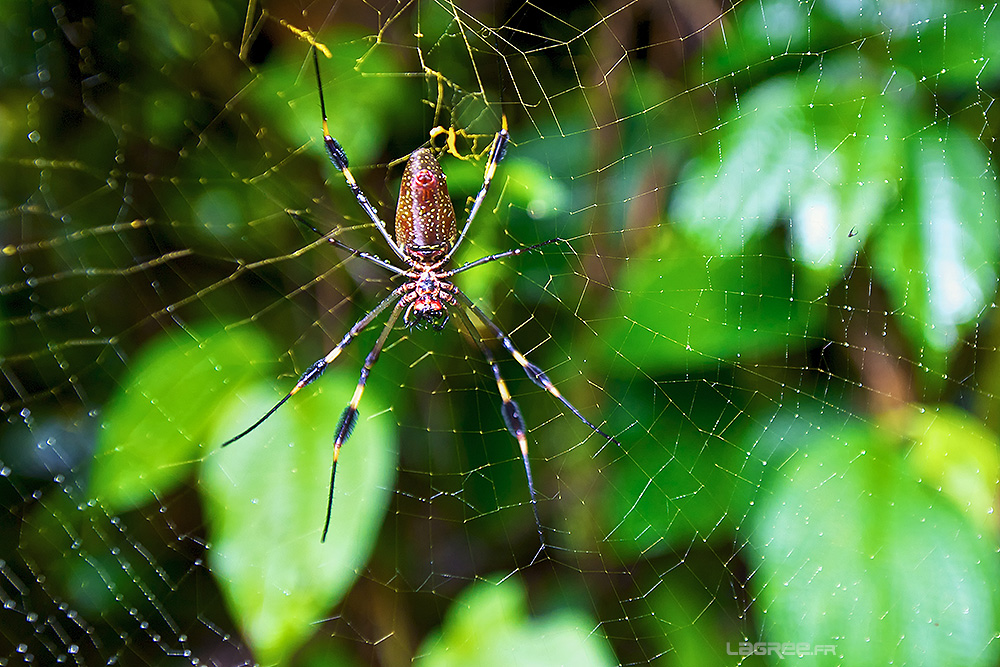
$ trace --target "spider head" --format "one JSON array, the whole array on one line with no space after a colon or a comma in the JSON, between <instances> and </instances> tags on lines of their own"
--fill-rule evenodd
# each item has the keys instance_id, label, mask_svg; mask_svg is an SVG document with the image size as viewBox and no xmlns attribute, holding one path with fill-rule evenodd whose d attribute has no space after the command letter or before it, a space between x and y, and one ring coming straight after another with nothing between
<instances>
[{"instance_id":1,"label":"spider head","mask_svg":"<svg viewBox=\"0 0 1000 667\"><path fill-rule=\"evenodd\" d=\"M407 309L404 314L404 322L407 327L420 329L430 326L439 331L444 328L449 318L447 309L441 301L431 296L424 295L417 298Z\"/></svg>"}]
</instances>

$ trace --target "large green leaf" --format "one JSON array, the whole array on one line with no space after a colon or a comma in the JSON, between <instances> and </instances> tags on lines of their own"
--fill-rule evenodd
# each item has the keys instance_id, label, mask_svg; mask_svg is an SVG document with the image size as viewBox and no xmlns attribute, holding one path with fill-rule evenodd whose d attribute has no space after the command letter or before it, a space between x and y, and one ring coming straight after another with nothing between
<instances>
[{"instance_id":1,"label":"large green leaf","mask_svg":"<svg viewBox=\"0 0 1000 667\"><path fill-rule=\"evenodd\" d=\"M780 214L786 209L790 190L795 191L817 161L813 140L802 105L797 80L790 78L776 78L757 87L745 95L739 108L728 115L715 137L717 141L710 144L692 159L683 172L671 202L671 218L689 233L704 242L712 253L731 253L740 251L745 245L771 228Z\"/></svg>"},{"instance_id":2,"label":"large green leaf","mask_svg":"<svg viewBox=\"0 0 1000 667\"><path fill-rule=\"evenodd\" d=\"M815 146L809 171L789 194L790 254L810 268L826 272L829 280L835 281L854 266L858 251L884 216L888 206L898 198L901 162L904 154L904 120L900 110L908 100L900 89L887 87L881 81L883 74L865 61L852 58L831 58L824 61L822 68L814 69L815 78L804 76L796 79L796 93L806 115Z\"/></svg>"},{"instance_id":3,"label":"large green leaf","mask_svg":"<svg viewBox=\"0 0 1000 667\"><path fill-rule=\"evenodd\" d=\"M761 497L748 521L752 557L749 565L764 637L771 641L835 645L841 663L860 666L893 664L992 665L1000 654L995 638L1000 620L1000 566L995 539L980 532L942 495L916 480L896 441L888 441L880 430L864 423L837 429L815 429L795 442L799 452L774 471L768 494Z\"/></svg>"},{"instance_id":4,"label":"large green leaf","mask_svg":"<svg viewBox=\"0 0 1000 667\"><path fill-rule=\"evenodd\" d=\"M267 664L283 661L313 633L319 620L343 597L366 561L376 538L394 486L397 452L397 442L393 419L374 387L364 393L363 414L352 436L341 451L329 534L326 543L321 542L332 459L332 442L338 416L353 392L356 376L331 371L302 392L249 435L210 456L202 468L202 485L210 531L209 561L232 612L260 662ZM217 416L216 438L222 440L237 429L255 420L280 398L279 392L260 384L236 395Z\"/></svg>"},{"instance_id":5,"label":"large green leaf","mask_svg":"<svg viewBox=\"0 0 1000 667\"><path fill-rule=\"evenodd\" d=\"M832 57L819 67L793 77L778 77L749 91L715 134L717 139L691 160L674 194L671 211L674 222L718 253L731 253L742 249L785 217L790 220L790 254L809 268L828 272L828 280L837 280L851 265L868 232L896 196L902 147L902 123L897 108L901 103L899 91L879 89L879 73L862 60Z\"/></svg>"},{"instance_id":6,"label":"large green leaf","mask_svg":"<svg viewBox=\"0 0 1000 667\"><path fill-rule=\"evenodd\" d=\"M996 7L989 3L973 3L960 0L911 0L899 3L887 3L882 0L825 0L822 4L848 30L857 35L876 35L893 66L911 71L933 91L949 90L967 93L990 81L995 81L1000 71L994 55L1000 45L1000 27L994 15Z\"/></svg>"},{"instance_id":7,"label":"large green leaf","mask_svg":"<svg viewBox=\"0 0 1000 667\"><path fill-rule=\"evenodd\" d=\"M994 297L997 279L997 262L1000 257L1000 214L996 178L990 165L990 157L984 147L958 127L943 128L936 125L909 141L909 175L901 208L889 216L886 228L873 243L873 271L887 288L904 330L921 349L928 347L931 355L949 352L958 342L963 332L979 321Z\"/></svg>"},{"instance_id":8,"label":"large green leaf","mask_svg":"<svg viewBox=\"0 0 1000 667\"><path fill-rule=\"evenodd\" d=\"M385 140L387 126L400 119L406 105L398 102L416 91L405 79L382 76L361 76L364 71L388 73L397 68L388 49L374 48L361 32L347 29L320 35L330 54L329 58L321 51L319 57L329 129L346 150L353 166L371 163L377 156ZM323 141L318 92L307 45L303 43L301 49L287 50L279 57L270 57L260 71L254 73L248 90L249 100L257 110L295 144L308 147L318 164L329 161ZM327 168L330 181L339 189L343 181L330 164Z\"/></svg>"},{"instance_id":9,"label":"large green leaf","mask_svg":"<svg viewBox=\"0 0 1000 667\"><path fill-rule=\"evenodd\" d=\"M131 509L170 492L201 458L210 427L216 419L215 408L225 395L224 389L237 386L255 373L254 368L275 357L265 338L240 329L227 332L220 328L191 335L185 332L163 337L145 347L134 360L118 391L107 406L98 436L88 492L113 513Z\"/></svg>"},{"instance_id":10,"label":"large green leaf","mask_svg":"<svg viewBox=\"0 0 1000 667\"><path fill-rule=\"evenodd\" d=\"M802 61L801 53L809 50L813 43L835 35L830 30L816 31L818 7L816 3L808 4L793 0L760 0L756 2L743 2L735 5L733 14L722 16L722 30L712 31L706 35L705 61L697 63L705 69L700 74L710 81L725 81L731 77L738 78L741 73L752 71L755 75L764 68L778 68L799 67ZM794 53L794 66L789 58L782 62L782 57Z\"/></svg>"},{"instance_id":11,"label":"large green leaf","mask_svg":"<svg viewBox=\"0 0 1000 667\"><path fill-rule=\"evenodd\" d=\"M594 353L625 374L640 368L650 375L717 366L720 360L750 360L773 354L783 355L803 350L825 317L826 310L819 298L822 285L817 290L808 271L800 270L772 241L752 245L743 255L721 257L704 254L683 236L666 232L630 260L616 287L618 314L603 320Z\"/></svg>"},{"instance_id":12,"label":"large green leaf","mask_svg":"<svg viewBox=\"0 0 1000 667\"><path fill-rule=\"evenodd\" d=\"M1000 71L994 57L1000 40L1000 24L995 20L993 4L957 0L909 0L905 2L886 2L882 0L823 0L808 3L797 0L760 0L736 4L734 16L723 16L724 29L709 37L703 75L713 83L747 75L759 80L776 71L800 70L810 57L826 62L832 51L855 39L856 49L871 58L885 62L887 74L897 75L912 72L932 90L956 91L964 94L996 79Z\"/></svg>"},{"instance_id":13,"label":"large green leaf","mask_svg":"<svg viewBox=\"0 0 1000 667\"><path fill-rule=\"evenodd\" d=\"M506 579L500 584L481 582L474 585L452 603L441 629L431 634L418 651L418 664L422 667L442 667L476 665L483 667L516 665L547 667L551 665L570 665L582 667L618 664L610 647L593 620L577 610L566 608L550 612L543 617L529 618L524 588L515 579Z\"/></svg>"}]
</instances>

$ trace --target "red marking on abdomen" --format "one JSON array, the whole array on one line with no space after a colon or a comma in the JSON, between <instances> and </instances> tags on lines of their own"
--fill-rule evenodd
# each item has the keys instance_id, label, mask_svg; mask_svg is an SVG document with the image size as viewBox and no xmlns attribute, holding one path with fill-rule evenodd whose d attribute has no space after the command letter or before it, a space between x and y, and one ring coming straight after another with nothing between
<instances>
[{"instance_id":1,"label":"red marking on abdomen","mask_svg":"<svg viewBox=\"0 0 1000 667\"><path fill-rule=\"evenodd\" d=\"M437 185L437 179L431 171L424 169L419 171L414 175L413 180L415 198L422 204L430 203L435 194L435 189Z\"/></svg>"}]
</instances>

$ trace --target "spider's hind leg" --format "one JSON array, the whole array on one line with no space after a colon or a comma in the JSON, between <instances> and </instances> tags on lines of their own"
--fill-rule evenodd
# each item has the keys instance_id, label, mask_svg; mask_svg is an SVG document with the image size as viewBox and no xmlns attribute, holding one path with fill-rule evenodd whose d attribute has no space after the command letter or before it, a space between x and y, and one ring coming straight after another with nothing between
<instances>
[{"instance_id":1,"label":"spider's hind leg","mask_svg":"<svg viewBox=\"0 0 1000 667\"><path fill-rule=\"evenodd\" d=\"M406 304L407 299L404 297L398 301L389 316L378 339L366 358L362 368L357 386L350 402L341 415L337 428L334 440L334 449L326 517L320 542L325 542L329 529L332 516L332 507L334 495L334 485L338 458L340 449L351 435L359 417L358 407L366 385L367 378L378 359L388 336Z\"/></svg>"},{"instance_id":2,"label":"spider's hind leg","mask_svg":"<svg viewBox=\"0 0 1000 667\"><path fill-rule=\"evenodd\" d=\"M588 420L555 386L545 373L536 365L531 362L516 348L508 335L501 329L466 295L460 290L456 289L454 294L455 298L468 308L486 325L490 328L504 347L522 367L529 378L538 386L544 389L557 399L577 417L580 421L609 442L621 447L617 439L609 435Z\"/></svg>"},{"instance_id":3,"label":"spider's hind leg","mask_svg":"<svg viewBox=\"0 0 1000 667\"><path fill-rule=\"evenodd\" d=\"M513 399L500 373L499 367L489 349L478 334L474 325L462 305L457 305L456 309L462 326L476 343L487 362L493 371L503 403L502 410L504 420L509 432L518 442L526 474L532 509L538 533L541 543L541 550L545 549L545 538L537 507L537 496L528 454L528 445L526 435L526 429L519 406Z\"/></svg>"}]
</instances>

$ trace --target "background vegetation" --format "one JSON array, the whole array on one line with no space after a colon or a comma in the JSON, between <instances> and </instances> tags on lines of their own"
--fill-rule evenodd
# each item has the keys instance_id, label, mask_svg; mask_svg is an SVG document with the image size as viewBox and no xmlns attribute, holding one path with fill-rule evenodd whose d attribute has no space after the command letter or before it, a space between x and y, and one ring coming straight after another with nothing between
<instances>
[{"instance_id":1,"label":"background vegetation","mask_svg":"<svg viewBox=\"0 0 1000 667\"><path fill-rule=\"evenodd\" d=\"M470 6L139 1L133 3L15 4L0 21L0 438L0 652L9 662L121 664L447 664L762 664L780 657L731 655L743 641L836 646L819 664L996 665L1000 627L996 318L999 202L992 158L1000 37L994 6L950 1L862 2L767 0L730 5L474 3ZM473 345L456 332L396 331L369 383L356 433L341 454L330 541L320 544L333 431L376 330L362 337L322 379L245 440L220 452L217 445L254 421L384 293L392 281L294 226L286 211L295 209L352 244L384 255L386 250L324 153L308 43L290 27L310 31L331 53L322 59L331 133L340 138L365 189L389 218L404 157L437 125L458 130L457 156L443 158L458 210L481 184L484 154L505 112L513 142L460 261L560 236L566 242L462 274L460 283L591 419L619 437L621 448L595 437L505 358L502 366L528 420L547 548L541 555L517 447L504 428L491 372Z\"/></svg>"}]
</instances>

